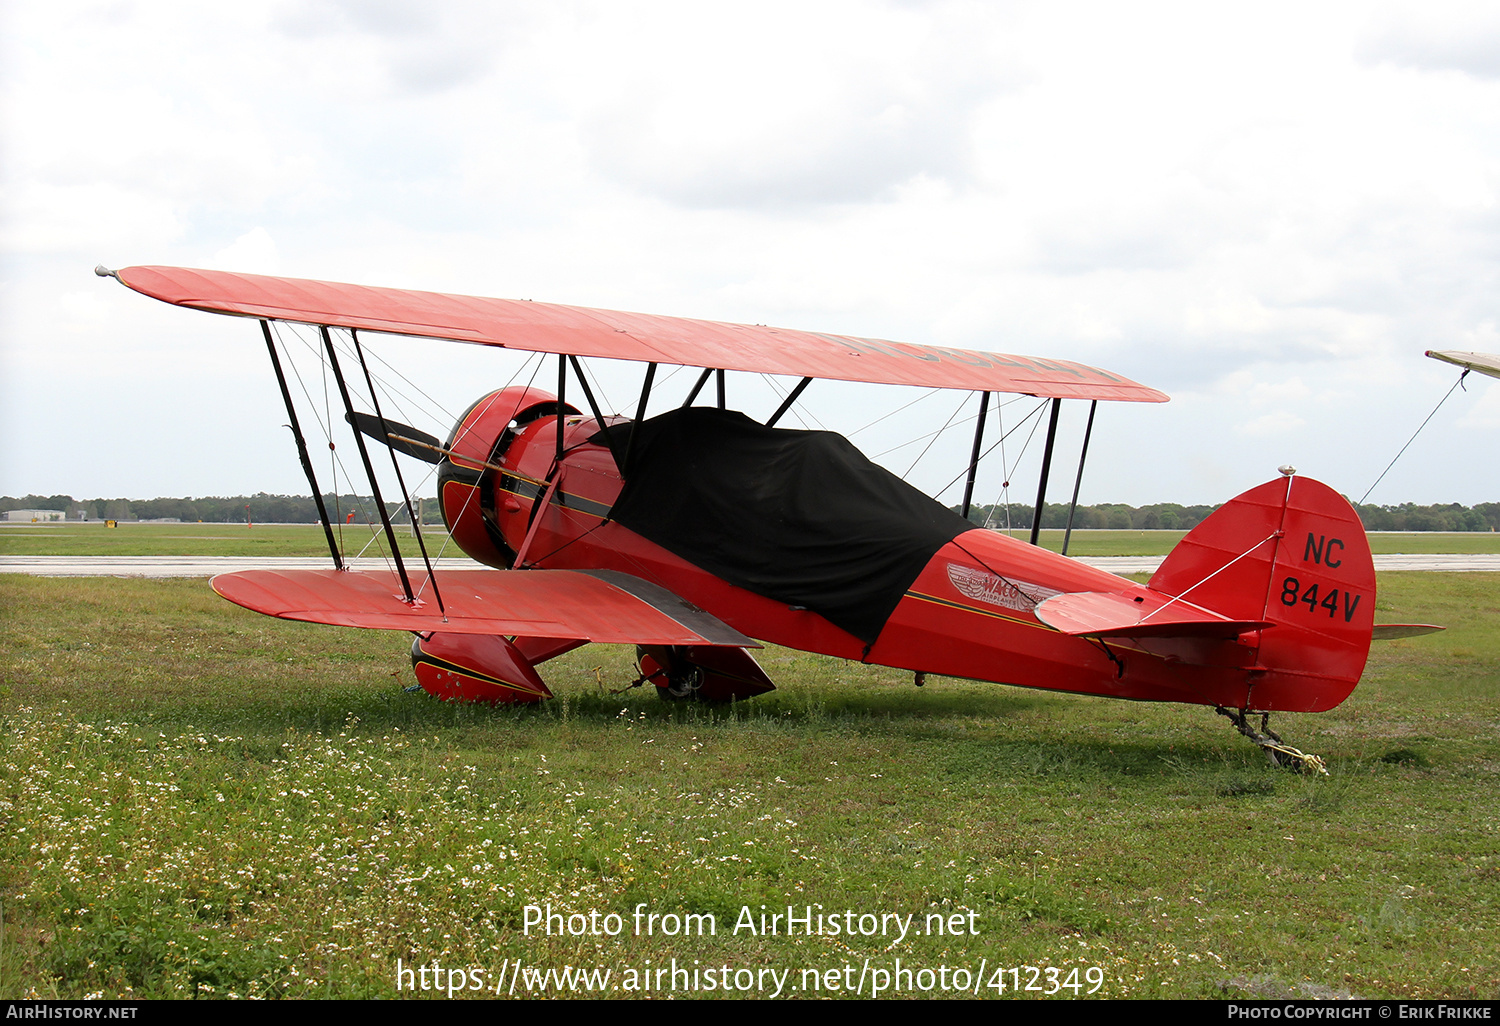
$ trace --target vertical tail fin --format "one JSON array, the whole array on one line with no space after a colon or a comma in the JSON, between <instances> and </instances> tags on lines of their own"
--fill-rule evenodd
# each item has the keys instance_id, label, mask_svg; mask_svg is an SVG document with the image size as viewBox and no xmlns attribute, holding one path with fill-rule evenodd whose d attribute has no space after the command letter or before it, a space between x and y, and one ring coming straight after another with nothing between
<instances>
[{"instance_id":1,"label":"vertical tail fin","mask_svg":"<svg viewBox=\"0 0 1500 1026\"><path fill-rule=\"evenodd\" d=\"M1276 624L1241 639L1257 651L1256 666L1251 672L1248 707L1257 710L1320 711L1335 707L1351 693L1365 666L1373 630L1376 583L1371 554L1362 524L1349 502L1327 486L1310 478L1290 476L1258 486L1231 500L1197 526L1175 547L1148 584L1154 590L1183 598L1235 620L1262 620Z\"/></svg>"}]
</instances>

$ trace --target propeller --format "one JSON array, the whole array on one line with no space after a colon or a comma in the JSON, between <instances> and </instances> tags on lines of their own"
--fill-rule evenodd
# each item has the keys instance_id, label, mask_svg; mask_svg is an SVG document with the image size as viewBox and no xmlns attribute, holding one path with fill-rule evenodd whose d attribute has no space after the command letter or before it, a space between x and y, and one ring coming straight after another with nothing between
<instances>
[{"instance_id":1,"label":"propeller","mask_svg":"<svg viewBox=\"0 0 1500 1026\"><path fill-rule=\"evenodd\" d=\"M351 416L346 413L345 419L358 428L361 432L401 453L432 464L442 463L445 452L438 438L402 423L386 418L382 430L382 419L371 414L356 412Z\"/></svg>"}]
</instances>

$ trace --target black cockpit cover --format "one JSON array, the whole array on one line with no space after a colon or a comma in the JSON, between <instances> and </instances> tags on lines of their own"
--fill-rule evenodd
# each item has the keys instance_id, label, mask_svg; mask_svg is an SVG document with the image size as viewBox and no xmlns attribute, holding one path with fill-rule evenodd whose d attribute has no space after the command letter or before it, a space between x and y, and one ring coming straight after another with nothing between
<instances>
[{"instance_id":1,"label":"black cockpit cover","mask_svg":"<svg viewBox=\"0 0 1500 1026\"><path fill-rule=\"evenodd\" d=\"M753 593L813 610L868 644L872 645L902 596L937 550L973 525L865 457L845 438L833 432L770 429L737 412L690 406L641 422L631 444L629 423L611 427L618 453L632 447L622 490L610 516L617 522L699 567Z\"/></svg>"}]
</instances>

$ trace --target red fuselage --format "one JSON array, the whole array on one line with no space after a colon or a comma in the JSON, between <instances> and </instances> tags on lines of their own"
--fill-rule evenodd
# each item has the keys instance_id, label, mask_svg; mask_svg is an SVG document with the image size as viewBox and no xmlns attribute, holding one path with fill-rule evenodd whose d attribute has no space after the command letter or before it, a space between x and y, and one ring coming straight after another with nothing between
<instances>
[{"instance_id":1,"label":"red fuselage","mask_svg":"<svg viewBox=\"0 0 1500 1026\"><path fill-rule=\"evenodd\" d=\"M490 469L474 464L474 483L445 480L442 499L456 538L475 557L501 567L617 570L658 584L754 638L792 648L921 673L1120 698L1248 707L1254 680L1254 708L1309 710L1334 706L1347 694L1312 693L1255 665L1256 648L1237 640L1198 638L1087 638L1063 634L1036 618L1034 606L1054 594L1081 592L1150 596L1146 587L990 530L966 531L938 550L906 592L872 646L813 612L736 587L608 518L623 483L610 449L591 440L601 427L592 417L566 415L561 464L557 463L557 417L549 412L514 428L510 439L489 454ZM486 524L481 531L474 514L482 509Z\"/></svg>"}]
</instances>

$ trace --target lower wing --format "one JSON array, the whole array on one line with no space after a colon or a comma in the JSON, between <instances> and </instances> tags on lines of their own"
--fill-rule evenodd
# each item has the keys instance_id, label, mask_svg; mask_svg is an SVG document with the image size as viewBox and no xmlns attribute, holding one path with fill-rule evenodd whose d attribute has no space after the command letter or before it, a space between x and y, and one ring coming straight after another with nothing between
<instances>
[{"instance_id":1,"label":"lower wing","mask_svg":"<svg viewBox=\"0 0 1500 1026\"><path fill-rule=\"evenodd\" d=\"M615 571L532 570L440 571L434 576L443 604L441 610L429 582L414 604L406 602L396 575L389 573L329 570L247 571L215 576L211 586L223 597L246 608L280 618L332 625L417 632L568 638L603 643L760 647L756 642L658 585Z\"/></svg>"}]
</instances>

